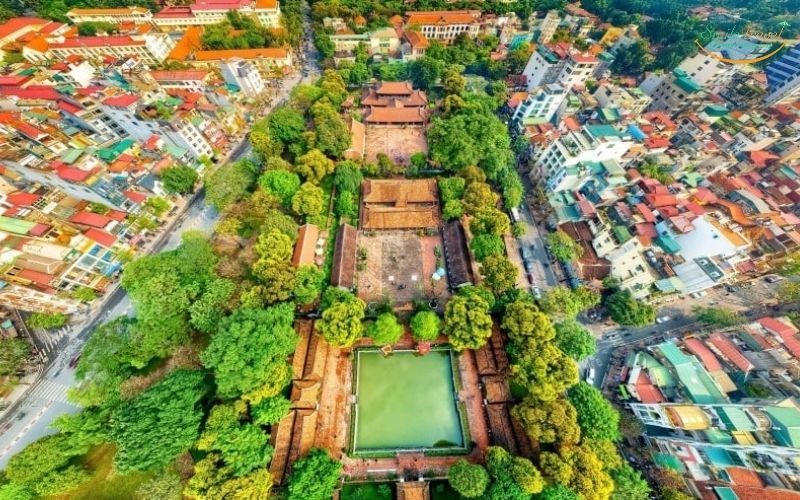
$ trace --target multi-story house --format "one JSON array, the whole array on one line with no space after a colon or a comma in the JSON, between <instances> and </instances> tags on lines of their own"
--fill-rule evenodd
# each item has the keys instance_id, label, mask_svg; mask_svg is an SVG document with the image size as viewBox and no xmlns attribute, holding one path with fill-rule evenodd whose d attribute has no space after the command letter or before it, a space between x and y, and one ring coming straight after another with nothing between
<instances>
[{"instance_id":1,"label":"multi-story house","mask_svg":"<svg viewBox=\"0 0 800 500\"><path fill-rule=\"evenodd\" d=\"M262 93L266 87L265 84L258 71L250 62L239 59L232 59L234 60L225 61L220 64L222 75L226 83L234 85L240 89L245 96L254 97Z\"/></svg>"},{"instance_id":2,"label":"multi-story house","mask_svg":"<svg viewBox=\"0 0 800 500\"><path fill-rule=\"evenodd\" d=\"M480 11L468 10L461 11L413 11L406 14L405 26L407 30L421 32L427 39L440 41L446 43L452 42L458 36L462 34L472 37L477 36L480 30Z\"/></svg>"},{"instance_id":3,"label":"multi-story house","mask_svg":"<svg viewBox=\"0 0 800 500\"><path fill-rule=\"evenodd\" d=\"M74 8L68 11L66 15L72 23L77 24L85 22L105 22L117 24L121 23L150 24L153 17L151 12L147 9L140 7L122 7L120 8Z\"/></svg>"},{"instance_id":4,"label":"multi-story house","mask_svg":"<svg viewBox=\"0 0 800 500\"><path fill-rule=\"evenodd\" d=\"M177 6L167 6L153 16L153 23L164 31L182 31L189 27L216 24L225 21L228 11L235 11L242 15L254 17L265 27L280 27L280 8L278 0L199 0L192 4Z\"/></svg>"}]
</instances>

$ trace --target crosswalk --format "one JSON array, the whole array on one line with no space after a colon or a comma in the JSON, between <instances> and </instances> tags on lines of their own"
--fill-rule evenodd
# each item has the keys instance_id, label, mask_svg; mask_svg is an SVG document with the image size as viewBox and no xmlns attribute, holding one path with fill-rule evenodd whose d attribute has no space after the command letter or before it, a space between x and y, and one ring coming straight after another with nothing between
<instances>
[{"instance_id":1,"label":"crosswalk","mask_svg":"<svg viewBox=\"0 0 800 500\"><path fill-rule=\"evenodd\" d=\"M58 402L75 406L67 400L67 393L69 386L48 380L43 380L30 392L30 397L46 402Z\"/></svg>"}]
</instances>

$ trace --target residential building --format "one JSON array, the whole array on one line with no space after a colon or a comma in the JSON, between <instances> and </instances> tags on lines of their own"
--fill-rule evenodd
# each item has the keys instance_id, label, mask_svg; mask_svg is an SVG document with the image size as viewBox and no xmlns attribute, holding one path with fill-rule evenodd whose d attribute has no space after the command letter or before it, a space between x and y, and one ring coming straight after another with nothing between
<instances>
[{"instance_id":1,"label":"residential building","mask_svg":"<svg viewBox=\"0 0 800 500\"><path fill-rule=\"evenodd\" d=\"M555 10L549 10L539 25L539 35L538 42L541 44L546 44L551 42L553 36L561 23L561 17L559 11Z\"/></svg>"},{"instance_id":2,"label":"residential building","mask_svg":"<svg viewBox=\"0 0 800 500\"><path fill-rule=\"evenodd\" d=\"M74 24L79 24L85 22L104 22L116 24L124 23L145 24L151 23L153 16L149 10L142 7L122 7L120 8L73 8L66 13L66 17Z\"/></svg>"},{"instance_id":3,"label":"residential building","mask_svg":"<svg viewBox=\"0 0 800 500\"><path fill-rule=\"evenodd\" d=\"M628 88L615 85L611 83L602 83L592 95L597 100L599 105L603 107L619 109L620 112L634 116L641 115L649 105L651 101L650 97L636 87Z\"/></svg>"},{"instance_id":4,"label":"residential building","mask_svg":"<svg viewBox=\"0 0 800 500\"><path fill-rule=\"evenodd\" d=\"M164 31L182 31L189 27L216 24L225 21L228 11L235 11L242 15L254 17L265 27L276 28L280 26L280 9L278 0L198 0L193 4L177 6L167 6L153 16L153 23Z\"/></svg>"},{"instance_id":5,"label":"residential building","mask_svg":"<svg viewBox=\"0 0 800 500\"><path fill-rule=\"evenodd\" d=\"M530 125L550 122L567 96L567 92L562 86L555 84L548 84L536 90L534 93L528 94L527 98L516 107L512 116L512 121L516 122L520 128Z\"/></svg>"},{"instance_id":6,"label":"residential building","mask_svg":"<svg viewBox=\"0 0 800 500\"><path fill-rule=\"evenodd\" d=\"M266 87L264 82L255 66L249 62L241 59L232 59L220 63L221 72L226 83L237 86L247 97L254 97L262 93Z\"/></svg>"},{"instance_id":7,"label":"residential building","mask_svg":"<svg viewBox=\"0 0 800 500\"><path fill-rule=\"evenodd\" d=\"M765 71L767 76L768 90L768 94L765 99L766 104L771 105L795 99L800 95L800 45L795 45L766 67Z\"/></svg>"},{"instance_id":8,"label":"residential building","mask_svg":"<svg viewBox=\"0 0 800 500\"><path fill-rule=\"evenodd\" d=\"M480 30L480 11L468 10L460 11L415 11L407 12L405 22L406 30L418 31L424 35L427 39L441 41L447 44L462 34L472 37L477 36Z\"/></svg>"},{"instance_id":9,"label":"residential building","mask_svg":"<svg viewBox=\"0 0 800 500\"><path fill-rule=\"evenodd\" d=\"M71 56L76 55L91 61L101 62L111 58L117 59L126 58L132 58L149 65L155 65L164 61L175 45L174 40L166 34L156 33L143 34L94 36L79 36L67 38L63 36L49 37L38 37L23 47L23 56L32 63L39 63L52 59L64 60Z\"/></svg>"},{"instance_id":10,"label":"residential building","mask_svg":"<svg viewBox=\"0 0 800 500\"><path fill-rule=\"evenodd\" d=\"M583 85L593 74L599 62L596 57L582 54L574 50L569 44L560 43L551 45L540 45L532 54L523 72L527 79L529 92L536 87L552 83L556 83L567 89Z\"/></svg>"}]
</instances>

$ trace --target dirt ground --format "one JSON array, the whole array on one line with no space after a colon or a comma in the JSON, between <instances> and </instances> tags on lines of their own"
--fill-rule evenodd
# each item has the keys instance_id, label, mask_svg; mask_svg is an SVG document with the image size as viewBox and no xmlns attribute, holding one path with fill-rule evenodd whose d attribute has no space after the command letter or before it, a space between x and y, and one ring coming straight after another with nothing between
<instances>
[{"instance_id":1,"label":"dirt ground","mask_svg":"<svg viewBox=\"0 0 800 500\"><path fill-rule=\"evenodd\" d=\"M424 127L367 126L366 131L366 156L368 161L375 163L378 153L384 153L397 164L409 165L411 155L418 152L427 153L428 149Z\"/></svg>"},{"instance_id":2,"label":"dirt ground","mask_svg":"<svg viewBox=\"0 0 800 500\"><path fill-rule=\"evenodd\" d=\"M394 304L405 304L421 298L444 297L447 290L446 280L442 279L435 282L430 278L438 266L434 248L438 246L441 251L441 240L439 236L420 236L414 231L380 231L370 236L362 231L359 236L359 249L366 251L366 266L358 271L358 295L366 302L377 302L389 297Z\"/></svg>"}]
</instances>

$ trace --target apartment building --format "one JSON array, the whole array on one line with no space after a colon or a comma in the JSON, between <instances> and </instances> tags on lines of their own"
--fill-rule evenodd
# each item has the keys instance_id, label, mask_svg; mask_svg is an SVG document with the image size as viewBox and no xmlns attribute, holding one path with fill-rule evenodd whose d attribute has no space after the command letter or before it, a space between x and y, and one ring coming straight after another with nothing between
<instances>
[{"instance_id":1,"label":"apartment building","mask_svg":"<svg viewBox=\"0 0 800 500\"><path fill-rule=\"evenodd\" d=\"M51 37L40 37L27 44L23 49L22 55L31 63L41 63L51 59L63 60L75 55L94 62L103 61L109 58L121 59L132 58L148 65L156 65L164 61L175 46L175 42L169 35L160 33L147 33L143 34L95 36L80 36L67 38L63 36Z\"/></svg>"},{"instance_id":2,"label":"apartment building","mask_svg":"<svg viewBox=\"0 0 800 500\"><path fill-rule=\"evenodd\" d=\"M620 131L609 125L586 125L578 130L572 130L551 141L548 145L537 149L533 155L534 165L530 174L532 181L546 180L546 186L559 186L568 175L570 167L575 167L584 162L603 162L609 160L620 162L634 143L628 134Z\"/></svg>"},{"instance_id":3,"label":"apartment building","mask_svg":"<svg viewBox=\"0 0 800 500\"><path fill-rule=\"evenodd\" d=\"M405 24L406 30L418 31L429 40L435 40L447 43L451 42L458 36L462 34L472 37L478 36L480 29L480 22L481 12L473 10L463 10L459 11L413 11L406 14Z\"/></svg>"},{"instance_id":4,"label":"apartment building","mask_svg":"<svg viewBox=\"0 0 800 500\"><path fill-rule=\"evenodd\" d=\"M555 84L548 84L529 94L527 98L516 107L512 116L512 119L518 126L521 130L525 126L550 122L567 96L567 92L561 85Z\"/></svg>"},{"instance_id":5,"label":"apartment building","mask_svg":"<svg viewBox=\"0 0 800 500\"><path fill-rule=\"evenodd\" d=\"M222 75L226 83L233 85L240 89L243 94L249 97L255 97L263 92L266 86L257 69L254 65L247 61L240 59L232 59L234 60L225 61L220 64Z\"/></svg>"},{"instance_id":6,"label":"apartment building","mask_svg":"<svg viewBox=\"0 0 800 500\"><path fill-rule=\"evenodd\" d=\"M77 24L85 22L105 22L117 24L123 23L147 24L151 23L153 16L149 10L141 7L124 7L120 8L101 8L97 9L87 8L74 8L68 11L66 15L72 23Z\"/></svg>"},{"instance_id":7,"label":"apartment building","mask_svg":"<svg viewBox=\"0 0 800 500\"><path fill-rule=\"evenodd\" d=\"M523 72L527 79L529 91L539 86L555 83L567 89L582 85L591 78L599 63L597 57L582 54L572 48L570 44L562 43L556 44L540 45L532 54Z\"/></svg>"},{"instance_id":8,"label":"apartment building","mask_svg":"<svg viewBox=\"0 0 800 500\"><path fill-rule=\"evenodd\" d=\"M610 108L615 108L632 116L641 115L651 102L650 97L636 87L628 88L623 87L609 83L604 83L598 87L592 95L597 101L600 106Z\"/></svg>"},{"instance_id":9,"label":"apartment building","mask_svg":"<svg viewBox=\"0 0 800 500\"><path fill-rule=\"evenodd\" d=\"M280 8L278 0L199 0L194 3L187 5L165 7L153 16L153 23L163 31L182 31L189 27L216 24L225 21L228 11L235 11L242 15L255 17L262 26L273 28L280 27Z\"/></svg>"}]
</instances>

